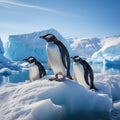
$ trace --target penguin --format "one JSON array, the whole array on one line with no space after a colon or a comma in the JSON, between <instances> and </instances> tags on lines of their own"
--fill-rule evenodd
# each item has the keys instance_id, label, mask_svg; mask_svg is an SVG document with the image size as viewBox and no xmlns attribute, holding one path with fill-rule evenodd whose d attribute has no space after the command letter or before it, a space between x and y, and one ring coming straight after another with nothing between
<instances>
[{"instance_id":1,"label":"penguin","mask_svg":"<svg viewBox=\"0 0 120 120\"><path fill-rule=\"evenodd\" d=\"M94 76L93 71L91 67L88 63L88 62L84 60L78 56L73 56L75 57L70 57L72 58L74 62L73 63L73 68L75 80L79 83L85 87L88 87L89 85L90 89L99 90L95 87L94 82Z\"/></svg>"},{"instance_id":2,"label":"penguin","mask_svg":"<svg viewBox=\"0 0 120 120\"><path fill-rule=\"evenodd\" d=\"M46 43L46 48L48 59L48 67L53 70L53 71L55 75L55 77L48 79L52 81L53 80L60 81L64 80L65 76L66 77L70 79L72 79L71 75L70 74L70 58L69 53L67 49L64 44L60 41L52 34L47 34L39 37L45 40L46 40L47 44ZM58 75L62 75L62 78L59 79Z\"/></svg>"},{"instance_id":3,"label":"penguin","mask_svg":"<svg viewBox=\"0 0 120 120\"><path fill-rule=\"evenodd\" d=\"M30 64L29 67L29 76L30 82L37 80L45 76L46 74L46 72L42 64L38 61L37 61L35 57L31 56L23 60L29 63Z\"/></svg>"}]
</instances>

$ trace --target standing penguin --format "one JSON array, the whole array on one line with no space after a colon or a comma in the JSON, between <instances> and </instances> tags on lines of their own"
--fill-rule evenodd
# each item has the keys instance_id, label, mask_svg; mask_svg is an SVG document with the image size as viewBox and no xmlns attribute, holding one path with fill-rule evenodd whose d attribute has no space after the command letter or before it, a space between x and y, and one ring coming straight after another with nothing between
<instances>
[{"instance_id":1,"label":"standing penguin","mask_svg":"<svg viewBox=\"0 0 120 120\"><path fill-rule=\"evenodd\" d=\"M29 78L31 82L39 79L45 76L46 74L46 72L43 66L40 62L35 59L37 58L35 58L31 56L23 60L29 63L30 64L29 67Z\"/></svg>"},{"instance_id":2,"label":"standing penguin","mask_svg":"<svg viewBox=\"0 0 120 120\"><path fill-rule=\"evenodd\" d=\"M40 38L44 38L42 39L46 40L47 44L46 43L46 48L48 59L48 67L52 69L55 75L55 77L53 78L48 79L50 80L57 80L59 81L64 80L64 77L68 77L68 78L72 79L72 78L70 74L70 57L66 47L64 45L61 41L57 40L57 38L52 34L47 34L43 36L40 36ZM63 76L62 80L61 78L60 80L58 77L59 74Z\"/></svg>"},{"instance_id":3,"label":"standing penguin","mask_svg":"<svg viewBox=\"0 0 120 120\"><path fill-rule=\"evenodd\" d=\"M74 62L73 63L74 76L77 82L78 82L85 87L91 86L90 87L90 89L99 90L95 87L94 82L94 76L93 71L90 65L84 60L78 56L76 56L72 57L72 58Z\"/></svg>"}]
</instances>

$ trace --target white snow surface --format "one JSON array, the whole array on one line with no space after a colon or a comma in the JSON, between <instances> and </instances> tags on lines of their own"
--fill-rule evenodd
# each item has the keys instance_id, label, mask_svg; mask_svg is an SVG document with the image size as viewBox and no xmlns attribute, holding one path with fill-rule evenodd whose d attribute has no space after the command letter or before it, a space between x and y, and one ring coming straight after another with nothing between
<instances>
[{"instance_id":1,"label":"white snow surface","mask_svg":"<svg viewBox=\"0 0 120 120\"><path fill-rule=\"evenodd\" d=\"M15 84L11 83L1 86L0 91L0 120L52 120L75 120L73 119L80 120L81 118L85 118L89 116L89 114L92 115L93 119L94 120L95 115L92 114L96 113L100 113L98 115L99 119L103 114L107 113L107 115L108 115L112 108L112 96L113 96L111 92L112 88L110 86L109 82L105 84L99 81L95 83L99 89L100 90L96 92L85 88L76 82L71 80L67 79L63 82L50 81L47 79L51 77L50 75L39 80L29 83L24 82L22 83ZM115 91L116 94L119 91ZM106 120L106 116L104 116L105 118ZM88 114L88 116L85 115Z\"/></svg>"}]
</instances>

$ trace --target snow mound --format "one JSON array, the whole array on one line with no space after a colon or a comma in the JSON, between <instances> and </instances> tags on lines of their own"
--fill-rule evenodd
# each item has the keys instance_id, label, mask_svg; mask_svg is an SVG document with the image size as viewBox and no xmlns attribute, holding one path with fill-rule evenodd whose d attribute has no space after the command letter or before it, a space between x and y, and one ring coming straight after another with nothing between
<instances>
[{"instance_id":1,"label":"snow mound","mask_svg":"<svg viewBox=\"0 0 120 120\"><path fill-rule=\"evenodd\" d=\"M13 120L22 120L20 119L29 120L46 120L51 119L56 120L75 120L73 119L79 120L83 118L84 119L91 117L96 120L96 117L101 118L104 120L108 119L109 115L109 111L110 112L112 107L112 103L111 99L108 95L101 92L96 93L96 92L86 89L74 81L68 80L67 78L64 82L48 81L48 80L50 76L46 76L40 80L30 83L26 84L28 83L11 84L11 83L1 86L0 99L0 112L1 120L8 120L6 119ZM85 115L87 114L88 116Z\"/></svg>"},{"instance_id":2,"label":"snow mound","mask_svg":"<svg viewBox=\"0 0 120 120\"><path fill-rule=\"evenodd\" d=\"M97 88L100 90L97 92L102 93L103 93L107 95L111 98L112 98L112 101L120 100L120 93L119 95L120 91L120 75L119 74L113 75L115 74L112 75L111 73L111 75L107 73L96 73L95 76L96 83L95 83Z\"/></svg>"},{"instance_id":3,"label":"snow mound","mask_svg":"<svg viewBox=\"0 0 120 120\"><path fill-rule=\"evenodd\" d=\"M54 34L57 38L59 40L63 42L68 49L68 50L71 54L72 51L68 42L54 29L47 29L49 30L44 30L40 32L36 32L28 34L18 35L10 35L6 46L5 47L5 56L10 59L15 61L18 60L20 61L29 56L33 56L37 58L37 59L41 61L45 61L47 60L46 49L46 43L43 39L39 38L40 35L44 35L49 33Z\"/></svg>"}]
</instances>

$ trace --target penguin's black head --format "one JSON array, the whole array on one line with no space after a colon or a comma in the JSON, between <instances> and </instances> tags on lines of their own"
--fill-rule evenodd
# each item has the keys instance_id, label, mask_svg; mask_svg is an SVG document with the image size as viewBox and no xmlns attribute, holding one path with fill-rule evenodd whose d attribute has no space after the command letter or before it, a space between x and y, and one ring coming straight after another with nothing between
<instances>
[{"instance_id":1,"label":"penguin's black head","mask_svg":"<svg viewBox=\"0 0 120 120\"><path fill-rule=\"evenodd\" d=\"M44 39L48 42L52 42L57 40L57 38L52 34L47 34L39 37Z\"/></svg>"},{"instance_id":2,"label":"penguin's black head","mask_svg":"<svg viewBox=\"0 0 120 120\"><path fill-rule=\"evenodd\" d=\"M30 63L31 65L31 63L35 63L37 61L36 58L35 58L32 56L29 57L23 60Z\"/></svg>"},{"instance_id":3,"label":"penguin's black head","mask_svg":"<svg viewBox=\"0 0 120 120\"><path fill-rule=\"evenodd\" d=\"M73 56L75 57L70 57L72 58L74 62L81 62L82 60L83 59L78 56Z\"/></svg>"}]
</instances>

